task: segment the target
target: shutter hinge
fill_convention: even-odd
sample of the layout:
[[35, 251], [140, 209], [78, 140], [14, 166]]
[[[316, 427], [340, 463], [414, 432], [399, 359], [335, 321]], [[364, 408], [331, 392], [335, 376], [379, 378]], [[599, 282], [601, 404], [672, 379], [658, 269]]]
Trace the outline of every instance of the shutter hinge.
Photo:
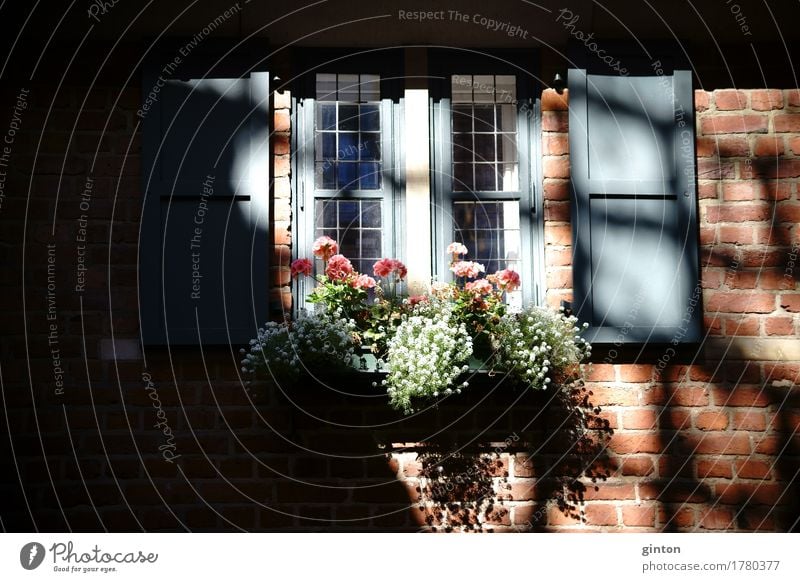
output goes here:
[[298, 205], [300, 210], [305, 210], [305, 180], [298, 180], [299, 184], [298, 201]]

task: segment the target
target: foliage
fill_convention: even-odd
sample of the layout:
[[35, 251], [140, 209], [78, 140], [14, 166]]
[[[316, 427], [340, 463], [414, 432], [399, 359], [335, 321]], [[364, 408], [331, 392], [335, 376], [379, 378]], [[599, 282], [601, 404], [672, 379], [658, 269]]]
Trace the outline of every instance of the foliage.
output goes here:
[[251, 350], [243, 362], [247, 372], [266, 367], [273, 375], [288, 378], [296, 377], [303, 368], [312, 371], [329, 363], [350, 361], [357, 345], [368, 345], [388, 374], [383, 382], [393, 407], [408, 414], [424, 402], [457, 392], [468, 384], [461, 377], [469, 371], [470, 358], [475, 357], [483, 367], [506, 373], [530, 388], [543, 389], [554, 380], [562, 385], [580, 376], [580, 364], [590, 353], [590, 346], [580, 337], [576, 319], [543, 307], [531, 307], [519, 313], [510, 312], [503, 298], [520, 287], [520, 276], [510, 268], [486, 275], [484, 265], [462, 259], [469, 251], [462, 243], [452, 243], [447, 249], [455, 281], [451, 283], [434, 283], [429, 294], [403, 298], [399, 292], [408, 271], [398, 259], [382, 258], [373, 265], [373, 277], [357, 272], [349, 260], [339, 253], [338, 243], [327, 237], [320, 237], [311, 249], [322, 266], [321, 272], [314, 276], [314, 262], [305, 258], [296, 259], [291, 266], [292, 277], [313, 277], [317, 284], [307, 301], [321, 306], [318, 313], [302, 316], [293, 324], [268, 324], [251, 343]]

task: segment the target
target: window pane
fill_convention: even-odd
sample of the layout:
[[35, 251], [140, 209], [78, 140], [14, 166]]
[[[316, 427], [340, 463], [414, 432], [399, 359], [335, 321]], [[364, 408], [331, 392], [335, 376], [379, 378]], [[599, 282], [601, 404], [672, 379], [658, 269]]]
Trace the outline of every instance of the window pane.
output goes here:
[[336, 74], [317, 74], [316, 79], [316, 98], [319, 100], [325, 100], [336, 101]]
[[317, 130], [336, 130], [336, 105], [332, 103], [321, 103], [317, 105]]
[[[317, 200], [315, 204], [315, 237], [325, 235], [337, 240], [340, 246], [340, 252], [349, 258], [356, 269], [370, 275], [372, 264], [382, 256], [382, 235], [381, 202], [376, 200]], [[321, 262], [317, 268], [321, 270]]]
[[473, 164], [454, 163], [453, 166], [453, 191], [472, 191], [474, 186], [473, 175]]
[[336, 157], [336, 134], [331, 132], [324, 133], [318, 132], [316, 136], [316, 142], [315, 149], [316, 161], [321, 161], [326, 160], [331, 161], [335, 161]]
[[362, 131], [380, 131], [380, 113], [378, 105], [363, 105], [359, 108], [361, 113], [360, 120], [360, 126]]
[[357, 102], [359, 97], [359, 75], [355, 74], [339, 74], [337, 83], [338, 93], [338, 100], [341, 101]]
[[[451, 80], [453, 103], [462, 103], [452, 107], [452, 175], [452, 191], [517, 191], [519, 187], [519, 163], [517, 145], [516, 77], [512, 75], [482, 75], [468, 76], [452, 75]], [[474, 105], [464, 105], [469, 99]], [[472, 162], [474, 166], [468, 167], [467, 162]], [[468, 85], [471, 96], [465, 90]]]
[[338, 158], [341, 160], [357, 160], [359, 156], [358, 134], [354, 133], [343, 133], [339, 132], [339, 141]]
[[352, 105], [345, 105], [339, 104], [339, 111], [338, 130], [348, 130], [353, 131], [358, 130], [359, 115], [358, 106]]
[[[467, 260], [474, 260], [483, 264], [489, 274], [501, 269], [512, 268], [520, 273], [521, 259], [521, 239], [518, 201], [507, 202], [457, 202], [453, 203], [454, 229], [454, 239], [466, 245], [468, 250]], [[516, 304], [522, 297], [507, 297], [507, 302]]]
[[335, 170], [336, 164], [326, 160], [325, 162], [317, 163], [315, 170], [315, 187], [319, 189], [336, 189]]
[[357, 189], [358, 186], [356, 170], [357, 171], [356, 163], [350, 162], [339, 162], [337, 166], [337, 185], [339, 189]]
[[374, 133], [361, 134], [361, 160], [379, 160], [381, 156], [380, 134]]
[[360, 163], [359, 167], [360, 185], [361, 189], [378, 189], [380, 186], [380, 165], [377, 163], [373, 163]]
[[360, 101], [376, 101], [380, 100], [380, 76], [378, 75], [364, 74], [366, 75], [361, 75], [361, 97]]

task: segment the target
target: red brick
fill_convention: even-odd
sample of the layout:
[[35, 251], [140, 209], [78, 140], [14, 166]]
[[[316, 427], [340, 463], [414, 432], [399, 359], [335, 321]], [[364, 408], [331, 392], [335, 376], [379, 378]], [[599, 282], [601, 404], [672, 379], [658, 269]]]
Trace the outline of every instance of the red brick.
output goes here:
[[569, 200], [570, 196], [569, 181], [561, 179], [544, 179], [544, 200]]
[[699, 522], [699, 526], [704, 529], [711, 530], [726, 530], [732, 527], [735, 522], [733, 512], [728, 509], [715, 507], [702, 510], [700, 514]]
[[543, 160], [543, 176], [546, 178], [569, 178], [570, 174], [569, 158], [566, 156], [545, 156]]
[[697, 477], [700, 479], [715, 478], [732, 478], [732, 463], [728, 460], [715, 458], [710, 460], [697, 459]]
[[786, 104], [791, 107], [800, 107], [800, 89], [794, 89], [785, 91], [786, 97]]
[[686, 507], [682, 507], [679, 509], [659, 508], [659, 521], [664, 527], [668, 524], [670, 528], [687, 529], [693, 528], [695, 524], [695, 514], [694, 509]]
[[650, 527], [654, 526], [655, 516], [655, 508], [651, 506], [622, 506], [622, 516], [624, 525], [634, 527]]
[[749, 143], [745, 137], [720, 137], [718, 143], [718, 149], [720, 157], [747, 157], [750, 153]]
[[542, 140], [544, 153], [548, 155], [561, 155], [569, 153], [569, 140], [567, 135], [559, 134], [544, 134]]
[[273, 154], [279, 155], [288, 154], [290, 153], [290, 136], [287, 134], [275, 134], [273, 137]]
[[274, 194], [275, 198], [291, 198], [291, 186], [290, 181], [288, 177], [276, 177], [274, 183]]
[[571, 249], [560, 249], [552, 247], [547, 247], [545, 251], [546, 266], [550, 267], [569, 266], [572, 264], [572, 253]]
[[290, 156], [286, 155], [279, 156], [274, 156], [274, 175], [277, 177], [282, 177], [289, 176], [291, 171], [291, 163]]
[[653, 461], [651, 457], [643, 456], [635, 456], [631, 457], [622, 458], [621, 471], [624, 476], [647, 476], [653, 473], [655, 469]]
[[749, 226], [721, 226], [718, 230], [718, 242], [723, 243], [746, 244], [748, 245], [753, 243], [755, 231]]
[[725, 335], [738, 337], [743, 336], [756, 336], [760, 335], [759, 327], [760, 323], [758, 317], [735, 317], [737, 318], [725, 319]]
[[606, 484], [588, 485], [584, 495], [585, 500], [589, 501], [600, 500], [626, 500], [635, 498], [635, 494], [634, 485], [630, 483], [618, 483], [614, 484]]
[[761, 460], [749, 458], [745, 460], [740, 460], [736, 462], [736, 470], [738, 478], [751, 479], [769, 479], [771, 472], [771, 463]]
[[718, 199], [718, 182], [707, 182], [699, 184], [698, 189], [698, 195], [699, 199]]
[[705, 135], [712, 135], [734, 133], [766, 133], [768, 126], [768, 117], [761, 115], [719, 115], [711, 117], [706, 117], [701, 120], [701, 132]]
[[800, 294], [788, 295], [784, 294], [780, 296], [779, 301], [780, 306], [785, 310], [791, 312], [800, 312]]
[[653, 376], [653, 366], [648, 364], [626, 364], [619, 367], [621, 381], [623, 382], [642, 383], [651, 381]]
[[618, 521], [616, 506], [608, 504], [590, 504], [585, 507], [585, 513], [587, 524], [592, 525], [617, 525]]
[[755, 90], [751, 92], [751, 108], [758, 111], [764, 111], [783, 108], [783, 95], [781, 90], [773, 90]]
[[630, 388], [622, 388], [614, 386], [596, 386], [591, 389], [590, 401], [597, 406], [634, 406], [638, 404], [638, 391]]
[[623, 428], [628, 429], [646, 429], [648, 430], [658, 428], [657, 412], [652, 409], [632, 409], [623, 411]]
[[713, 433], [703, 433], [698, 435], [686, 435], [686, 443], [687, 448], [697, 454], [716, 454], [735, 455], [750, 454], [750, 443], [747, 435], [740, 433], [727, 434]]
[[696, 153], [697, 157], [713, 157], [718, 153], [717, 146], [717, 139], [708, 137], [698, 137], [696, 141]]
[[286, 132], [290, 131], [291, 127], [290, 119], [290, 115], [288, 110], [275, 110], [273, 118], [273, 132]]
[[760, 157], [775, 157], [782, 156], [785, 150], [784, 145], [783, 138], [779, 136], [768, 136], [766, 137], [757, 137], [753, 149], [753, 155]]
[[274, 109], [291, 109], [291, 92], [285, 90], [280, 92], [275, 90], [274, 97]]
[[656, 453], [663, 452], [664, 445], [660, 436], [656, 434], [643, 434], [639, 433], [633, 434], [618, 432], [612, 436], [609, 446], [612, 450], [619, 454], [642, 453]]
[[568, 112], [560, 111], [544, 111], [542, 114], [542, 130], [545, 132], [567, 132], [568, 130], [569, 117]]
[[564, 90], [560, 94], [553, 89], [547, 89], [543, 90], [541, 97], [541, 111], [567, 111], [569, 101], [568, 90]]
[[769, 405], [769, 398], [766, 392], [758, 388], [752, 388], [741, 386], [738, 386], [728, 389], [717, 387], [712, 388], [713, 400], [715, 405], [719, 406], [736, 407], [764, 407]]
[[705, 111], [709, 108], [710, 103], [711, 93], [701, 90], [695, 90], [694, 95], [695, 107], [696, 111], [700, 112]]
[[790, 139], [789, 144], [791, 151], [794, 155], [800, 155], [800, 137], [795, 137]]
[[772, 336], [779, 335], [777, 336], [794, 335], [794, 322], [792, 317], [787, 317], [778, 316], [767, 318], [765, 321], [764, 328], [767, 335]]
[[780, 200], [787, 200], [791, 195], [789, 183], [777, 182], [764, 183], [758, 180], [751, 181], [729, 182], [723, 184], [723, 200], [728, 201]]
[[708, 403], [708, 396], [704, 388], [700, 387], [680, 387], [673, 390], [671, 395], [670, 404], [673, 406], [706, 406]]
[[800, 114], [794, 113], [796, 114], [776, 114], [774, 118], [774, 128], [775, 132], [787, 132], [796, 133], [800, 132]]
[[735, 222], [758, 221], [768, 220], [772, 214], [772, 210], [767, 204], [720, 204], [706, 207], [706, 218], [709, 223], [726, 222]]
[[797, 385], [800, 381], [800, 364], [792, 363], [764, 363], [764, 377], [770, 382], [778, 380], [787, 380]]
[[566, 289], [572, 287], [572, 268], [560, 268], [558, 269], [547, 269], [546, 280], [547, 289]]
[[547, 516], [548, 515], [547, 523], [550, 525], [577, 525], [581, 523], [579, 518], [566, 514], [557, 507], [555, 505], [548, 508]]
[[704, 180], [710, 180], [731, 179], [735, 178], [735, 162], [729, 161], [724, 161], [714, 158], [700, 158], [697, 163], [697, 174], [699, 179]]
[[544, 214], [545, 221], [556, 222], [570, 222], [570, 207], [569, 202], [559, 201], [545, 200], [545, 216]]
[[274, 240], [275, 244], [279, 244], [290, 245], [291, 243], [290, 223], [285, 221], [276, 221], [274, 224]]
[[795, 178], [800, 177], [800, 160], [795, 159], [777, 158], [769, 163], [755, 166], [753, 169], [754, 176], [759, 178], [774, 179], [778, 179]]
[[796, 223], [800, 222], [800, 203], [792, 202], [780, 202], [775, 209], [775, 222], [780, 223]]
[[792, 501], [791, 497], [785, 489], [785, 485], [767, 484], [763, 483], [759, 484], [736, 482], [731, 483], [719, 483], [715, 488], [716, 495], [721, 503], [732, 504], [738, 504], [746, 502], [750, 504], [777, 505], [779, 502], [785, 504]]
[[747, 99], [747, 94], [743, 91], [726, 89], [724, 90], [718, 90], [714, 91], [714, 99], [717, 110], [726, 111], [746, 109]]
[[749, 292], [745, 293], [727, 292], [718, 292], [710, 292], [710, 296], [707, 303], [707, 311], [712, 312], [735, 313], [770, 313], [775, 310], [775, 295], [766, 293]]
[[706, 411], [698, 414], [695, 420], [695, 425], [698, 429], [706, 431], [716, 431], [725, 430], [728, 425], [728, 417], [726, 412], [718, 412]]
[[552, 225], [546, 224], [544, 229], [545, 231], [545, 243], [550, 245], [571, 246], [571, 239], [572, 235], [570, 226]]

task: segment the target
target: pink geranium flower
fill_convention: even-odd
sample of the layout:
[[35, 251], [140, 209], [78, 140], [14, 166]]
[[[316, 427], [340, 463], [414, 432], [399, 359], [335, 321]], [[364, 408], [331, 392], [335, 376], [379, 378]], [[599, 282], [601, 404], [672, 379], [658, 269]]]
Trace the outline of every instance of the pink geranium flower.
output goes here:
[[492, 293], [494, 289], [491, 283], [485, 279], [482, 278], [475, 281], [466, 283], [465, 288], [466, 291], [473, 293], [477, 295], [488, 295]]
[[325, 273], [328, 278], [335, 281], [344, 280], [348, 278], [354, 271], [351, 262], [347, 258], [339, 254], [337, 254], [330, 257], [328, 261]]
[[476, 278], [482, 273], [485, 272], [485, 267], [477, 262], [467, 261], [460, 261], [453, 264], [450, 268], [457, 277]]
[[420, 303], [429, 301], [428, 296], [424, 295], [416, 295], [408, 297], [407, 302], [412, 308]]
[[375, 279], [364, 274], [359, 274], [351, 283], [352, 286], [359, 289], [371, 289], [375, 287], [376, 283]]
[[466, 246], [460, 243], [456, 242], [452, 242], [447, 248], [446, 253], [452, 255], [464, 255], [468, 254], [468, 250]]
[[496, 281], [500, 289], [509, 293], [514, 291], [520, 287], [520, 275], [512, 269], [504, 269], [496, 273], [495, 276]]
[[310, 260], [306, 258], [299, 258], [291, 263], [291, 277], [295, 278], [302, 274], [302, 275], [311, 276], [313, 268], [313, 266]]
[[373, 271], [376, 276], [384, 278], [389, 277], [392, 273], [396, 273], [397, 277], [401, 280], [405, 278], [407, 274], [407, 269], [401, 261], [394, 259], [383, 258], [376, 262], [373, 267]]
[[332, 256], [338, 253], [338, 244], [334, 240], [327, 236], [318, 237], [313, 244], [312, 249], [313, 255], [327, 262]]

